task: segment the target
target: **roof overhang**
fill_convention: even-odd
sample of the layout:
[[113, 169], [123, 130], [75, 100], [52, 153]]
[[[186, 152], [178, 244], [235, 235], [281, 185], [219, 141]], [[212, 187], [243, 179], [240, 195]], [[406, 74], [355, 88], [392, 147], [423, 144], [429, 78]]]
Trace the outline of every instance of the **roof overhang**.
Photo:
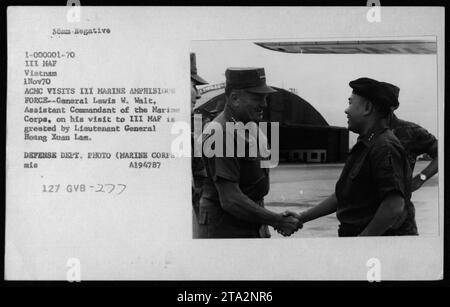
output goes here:
[[289, 53], [314, 54], [436, 54], [437, 50], [436, 38], [426, 38], [428, 39], [398, 40], [354, 40], [350, 41], [344, 40], [322, 41], [296, 41], [274, 42], [255, 42], [255, 44], [264, 48], [275, 51]]

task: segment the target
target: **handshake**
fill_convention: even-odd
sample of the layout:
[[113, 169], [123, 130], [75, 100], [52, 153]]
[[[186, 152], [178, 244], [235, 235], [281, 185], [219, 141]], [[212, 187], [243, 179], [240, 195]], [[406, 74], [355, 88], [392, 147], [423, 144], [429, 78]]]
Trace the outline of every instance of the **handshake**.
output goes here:
[[301, 215], [290, 211], [284, 211], [286, 212], [282, 213], [281, 218], [274, 226], [274, 228], [276, 231], [284, 236], [289, 236], [296, 232], [298, 230], [302, 228], [304, 223]]

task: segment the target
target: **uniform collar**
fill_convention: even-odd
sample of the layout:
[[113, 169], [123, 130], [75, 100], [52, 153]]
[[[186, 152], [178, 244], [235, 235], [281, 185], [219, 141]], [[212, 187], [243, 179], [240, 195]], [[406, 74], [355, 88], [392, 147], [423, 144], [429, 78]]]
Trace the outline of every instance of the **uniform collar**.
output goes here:
[[389, 122], [389, 126], [391, 129], [395, 127], [398, 124], [399, 120], [397, 116], [392, 112], [391, 117]]
[[379, 127], [375, 129], [374, 129], [368, 133], [363, 136], [359, 136], [357, 140], [357, 143], [360, 143], [366, 146], [367, 147], [369, 147], [377, 137], [388, 129], [390, 128], [386, 127]]

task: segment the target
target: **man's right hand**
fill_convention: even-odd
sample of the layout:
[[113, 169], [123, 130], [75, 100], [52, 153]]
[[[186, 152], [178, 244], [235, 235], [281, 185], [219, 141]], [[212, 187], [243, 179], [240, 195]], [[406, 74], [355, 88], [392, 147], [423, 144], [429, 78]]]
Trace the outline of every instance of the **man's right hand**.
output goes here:
[[274, 228], [278, 232], [284, 236], [289, 236], [291, 235], [299, 229], [303, 227], [303, 225], [299, 220], [298, 218], [290, 215], [285, 215], [285, 213], [284, 212], [281, 216], [280, 220]]

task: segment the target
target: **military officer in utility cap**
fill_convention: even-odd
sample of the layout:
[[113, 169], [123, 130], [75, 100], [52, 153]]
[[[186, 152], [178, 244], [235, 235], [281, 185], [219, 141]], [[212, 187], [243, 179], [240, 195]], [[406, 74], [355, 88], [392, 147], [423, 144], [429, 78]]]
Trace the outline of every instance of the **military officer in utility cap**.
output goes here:
[[[270, 237], [267, 224], [273, 226], [285, 235], [289, 235], [299, 228], [298, 218], [275, 213], [264, 208], [263, 198], [269, 192], [269, 184], [268, 169], [261, 167], [260, 158], [256, 157], [242, 156], [236, 154], [236, 145], [230, 155], [226, 155], [226, 148], [230, 143], [225, 141], [227, 134], [237, 135], [226, 129], [226, 123], [259, 123], [263, 116], [263, 110], [267, 107], [266, 96], [276, 91], [266, 84], [264, 68], [228, 68], [225, 73], [226, 79], [225, 95], [226, 99], [224, 110], [205, 127], [203, 138], [203, 144], [213, 137], [213, 133], [206, 134], [209, 127], [216, 126], [214, 133], [221, 133], [224, 144], [223, 156], [210, 156], [205, 153], [205, 146], [203, 160], [207, 171], [208, 177], [204, 184], [203, 192], [200, 204], [200, 218], [199, 223], [205, 238], [265, 238]], [[246, 146], [250, 146], [250, 140], [246, 138]]]
[[411, 194], [411, 171], [404, 148], [388, 127], [388, 121], [391, 108], [399, 103], [395, 94], [380, 82], [367, 78], [360, 78], [349, 83], [353, 90], [349, 100], [349, 107], [345, 110], [348, 120], [348, 129], [360, 135], [357, 142], [351, 150], [335, 189], [335, 193], [316, 206], [299, 214], [291, 213], [286, 213], [297, 217], [303, 223], [336, 212], [340, 224], [338, 232], [339, 236], [371, 236], [404, 235], [417, 235], [417, 230], [414, 213], [414, 207], [410, 200]]
[[[395, 135], [399, 140], [405, 149], [410, 164], [411, 170], [413, 173], [416, 162], [418, 156], [424, 154], [428, 154], [433, 160], [419, 173], [412, 178], [412, 192], [417, 190], [430, 178], [438, 172], [438, 143], [436, 138], [424, 128], [417, 124], [400, 119], [393, 112], [399, 107], [399, 103], [391, 107], [391, 113], [389, 121], [389, 126]], [[382, 84], [388, 87], [394, 94], [398, 100], [400, 88], [392, 84], [383, 81]]]
[[[194, 155], [192, 150], [192, 161], [191, 165], [193, 178], [192, 179], [192, 194], [193, 216], [192, 222], [193, 224], [193, 238], [199, 237], [199, 227], [198, 223], [199, 207], [199, 203], [202, 191], [203, 182], [206, 177], [206, 172], [201, 158]], [[195, 136], [193, 131], [194, 127], [193, 122], [193, 109], [195, 105], [197, 99], [201, 97], [197, 89], [196, 85], [204, 85], [208, 83], [197, 74], [196, 57], [195, 53], [190, 53], [190, 60], [191, 82], [191, 134], [192, 148], [194, 148], [193, 143], [198, 136]]]

